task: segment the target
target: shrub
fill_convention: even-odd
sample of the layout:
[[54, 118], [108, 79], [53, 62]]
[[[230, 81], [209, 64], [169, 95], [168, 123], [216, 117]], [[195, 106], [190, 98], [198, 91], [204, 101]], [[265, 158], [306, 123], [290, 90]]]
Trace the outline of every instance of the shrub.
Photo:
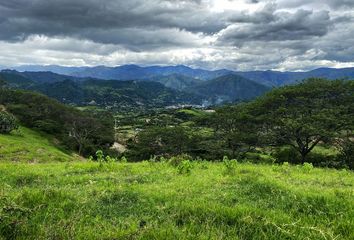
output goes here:
[[343, 167], [343, 163], [340, 162], [342, 161], [339, 161], [337, 156], [335, 155], [328, 155], [316, 152], [310, 152], [312, 153], [308, 154], [307, 161], [305, 162], [311, 163], [315, 166], [320, 167], [328, 167], [339, 168]]
[[287, 147], [283, 147], [278, 149], [272, 154], [275, 159], [277, 163], [282, 163], [286, 162], [296, 164], [296, 163], [300, 163], [301, 156], [300, 155], [294, 148]]
[[190, 174], [193, 167], [193, 163], [192, 165], [191, 161], [187, 160], [183, 160], [177, 167], [178, 173], [181, 174]]
[[229, 160], [227, 156], [224, 156], [223, 161], [223, 162], [225, 169], [225, 174], [228, 175], [234, 175], [236, 170], [237, 164], [237, 160]]
[[105, 157], [105, 161], [108, 163], [113, 163], [117, 161], [117, 159], [112, 157], [108, 155]]
[[289, 162], [283, 162], [282, 166], [285, 168], [288, 168], [290, 166]]
[[302, 167], [302, 170], [307, 173], [311, 172], [312, 168], [313, 170], [313, 165], [314, 164], [305, 162]]
[[98, 163], [99, 161], [100, 166], [102, 166], [104, 161], [104, 155], [102, 150], [98, 150], [97, 152], [96, 150], [96, 156]]
[[169, 163], [170, 165], [175, 166], [175, 167], [180, 165], [183, 161], [188, 160], [188, 161], [192, 161], [193, 159], [190, 155], [186, 154], [180, 154], [182, 155], [178, 155], [170, 158]]
[[129, 162], [128, 161], [128, 159], [124, 156], [122, 156], [120, 160], [120, 162], [125, 163]]
[[20, 127], [19, 126], [17, 123], [16, 119], [13, 115], [3, 111], [1, 111], [0, 114], [0, 133], [7, 134], [14, 130], [16, 130]]
[[354, 170], [354, 143], [352, 140], [348, 139], [346, 141], [342, 143], [340, 149], [340, 153], [338, 156], [338, 160], [343, 166], [348, 168], [352, 170]]

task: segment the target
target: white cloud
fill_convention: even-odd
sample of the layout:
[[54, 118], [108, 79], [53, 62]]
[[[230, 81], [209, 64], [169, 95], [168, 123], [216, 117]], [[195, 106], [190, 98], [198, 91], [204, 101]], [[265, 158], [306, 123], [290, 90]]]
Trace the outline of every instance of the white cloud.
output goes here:
[[137, 0], [108, 0], [103, 4], [93, 0], [78, 0], [74, 2], [70, 0], [25, 0], [4, 1], [0, 0], [0, 65], [9, 66], [27, 64], [54, 64], [72, 66], [93, 65], [106, 65], [110, 66], [134, 63], [142, 65], [158, 64], [163, 65], [182, 64], [213, 69], [226, 68], [237, 70], [306, 70], [318, 67], [347, 67], [354, 66], [354, 1], [350, 0], [213, 0], [153, 0], [149, 1]]

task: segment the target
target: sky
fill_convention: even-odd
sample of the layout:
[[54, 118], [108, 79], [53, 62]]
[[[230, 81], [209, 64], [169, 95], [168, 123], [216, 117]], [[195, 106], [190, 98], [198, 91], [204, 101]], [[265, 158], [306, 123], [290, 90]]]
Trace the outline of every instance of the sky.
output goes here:
[[185, 65], [196, 68], [237, 70], [241, 71], [256, 70], [301, 71], [322, 67], [354, 67], [354, 0], [170, 0], [0, 0], [0, 66], [37, 65], [90, 66], [104, 65], [115, 66], [127, 64], [150, 65]]

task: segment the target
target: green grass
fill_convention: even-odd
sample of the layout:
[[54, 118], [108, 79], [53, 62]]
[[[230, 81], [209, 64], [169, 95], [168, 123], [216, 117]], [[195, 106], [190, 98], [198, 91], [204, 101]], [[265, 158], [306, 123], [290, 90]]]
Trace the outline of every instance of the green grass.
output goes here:
[[97, 163], [83, 162], [70, 162], [66, 163], [27, 164], [0, 163], [0, 238], [7, 239], [317, 239], [354, 239], [354, 173], [349, 171], [285, 166], [237, 164], [234, 171], [227, 171], [223, 163], [193, 163], [193, 168], [190, 174], [178, 174], [177, 168], [165, 163], [113, 163], [100, 168]]
[[57, 161], [62, 162], [74, 160], [74, 158], [66, 153], [60, 150], [47, 138], [36, 132], [26, 128], [23, 127], [22, 126], [18, 132], [12, 132], [11, 134], [7, 135], [0, 134], [0, 161], [23, 162], [39, 163]]

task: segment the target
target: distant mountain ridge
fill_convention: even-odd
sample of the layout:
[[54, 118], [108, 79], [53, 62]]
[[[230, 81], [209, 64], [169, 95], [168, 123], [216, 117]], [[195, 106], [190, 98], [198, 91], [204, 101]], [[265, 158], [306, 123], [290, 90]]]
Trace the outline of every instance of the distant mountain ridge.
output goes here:
[[167, 87], [177, 90], [183, 91], [184, 90], [195, 86], [204, 82], [204, 81], [199, 79], [179, 74], [170, 74], [172, 75], [162, 76], [156, 76], [149, 79], [147, 80], [152, 81], [153, 81], [161, 83]]
[[[232, 73], [243, 77], [264, 85], [275, 87], [295, 83], [304, 79], [312, 77], [318, 77], [330, 79], [354, 79], [354, 68], [344, 68], [340, 69], [330, 68], [321, 68], [305, 72], [290, 72], [268, 71], [248, 71], [244, 72], [240, 71], [233, 71], [224, 69], [212, 71], [201, 69], [194, 69], [183, 65], [173, 66], [155, 66], [143, 67], [136, 65], [124, 65], [116, 67], [96, 66], [98, 67], [65, 67], [52, 65], [44, 66], [35, 65], [31, 66], [23, 66], [12, 68], [19, 71], [50, 71], [54, 73], [68, 75], [75, 77], [94, 78], [109, 80], [148, 80], [155, 79], [172, 75], [181, 75], [199, 80], [211, 80]], [[178, 86], [171, 86], [178, 89]]]
[[224, 70], [220, 70], [212, 71], [201, 69], [194, 69], [183, 65], [171, 66], [153, 66], [143, 67], [136, 65], [124, 65], [116, 67], [97, 66], [95, 67], [66, 67], [51, 65], [46, 66], [35, 65], [31, 65], [27, 66], [23, 66], [11, 68], [18, 71], [49, 71], [60, 74], [68, 75], [76, 77], [90, 77], [99, 79], [110, 80], [129, 80], [148, 79], [153, 78], [159, 76], [166, 76], [175, 74], [182, 75], [198, 79], [205, 80], [210, 80], [220, 76], [225, 75], [233, 71], [222, 69]]
[[[89, 105], [98, 105], [104, 107], [110, 107], [121, 110], [133, 108], [164, 107], [164, 106], [184, 104], [201, 104], [202, 100], [197, 96], [191, 93], [177, 91], [166, 87], [160, 83], [152, 81], [123, 81], [77, 78], [63, 75], [51, 74], [47, 72], [26, 72], [22, 73], [15, 71], [4, 70], [0, 72], [0, 78], [6, 84], [5, 86], [11, 88], [16, 88], [39, 92], [64, 103], [84, 106]], [[37, 78], [38, 80], [32, 79], [30, 78]]]
[[222, 76], [209, 81], [203, 82], [191, 88], [186, 90], [186, 91], [202, 96], [205, 101], [212, 105], [217, 104], [229, 102], [231, 103], [241, 101], [253, 99], [271, 90], [271, 87], [266, 86], [250, 80], [238, 75], [234, 74], [227, 74], [229, 75]]
[[[33, 66], [27, 67], [43, 71], [35, 72], [27, 71], [21, 72], [14, 70], [0, 70], [1, 85], [7, 84], [11, 87], [37, 91], [67, 103], [80, 104], [87, 104], [92, 101], [102, 105], [116, 105], [120, 103], [125, 106], [160, 106], [184, 104], [213, 104], [249, 100], [263, 94], [272, 88], [295, 83], [311, 77], [318, 77], [330, 79], [354, 79], [354, 68], [335, 69], [327, 68], [322, 68], [307, 72], [287, 72], [265, 71], [237, 72], [226, 70], [211, 71], [200, 69], [193, 69], [182, 65], [178, 66], [161, 66], [143, 67], [135, 65], [126, 65], [114, 68], [101, 66], [91, 68], [87, 67]], [[52, 72], [47, 70], [71, 73], [67, 75]], [[22, 70], [30, 70], [23, 67]]]
[[316, 77], [314, 78], [325, 78], [330, 80], [339, 79], [354, 79], [354, 68], [343, 68], [339, 69], [331, 68], [320, 68], [311, 71], [305, 72], [289, 72], [267, 71], [262, 71], [240, 72], [235, 72], [235, 74], [239, 75], [265, 85], [277, 87], [295, 83], [305, 79]]
[[11, 88], [17, 88], [40, 92], [48, 96], [69, 104], [84, 105], [97, 104], [101, 106], [114, 106], [119, 109], [133, 107], [162, 107], [170, 105], [211, 105], [226, 102], [242, 101], [251, 99], [261, 95], [270, 89], [270, 88], [237, 75], [231, 73], [208, 81], [177, 74], [156, 76], [149, 79], [127, 80], [106, 80], [90, 78], [82, 78], [57, 74], [50, 72], [20, 72], [13, 70], [4, 70], [0, 72], [0, 78]]

